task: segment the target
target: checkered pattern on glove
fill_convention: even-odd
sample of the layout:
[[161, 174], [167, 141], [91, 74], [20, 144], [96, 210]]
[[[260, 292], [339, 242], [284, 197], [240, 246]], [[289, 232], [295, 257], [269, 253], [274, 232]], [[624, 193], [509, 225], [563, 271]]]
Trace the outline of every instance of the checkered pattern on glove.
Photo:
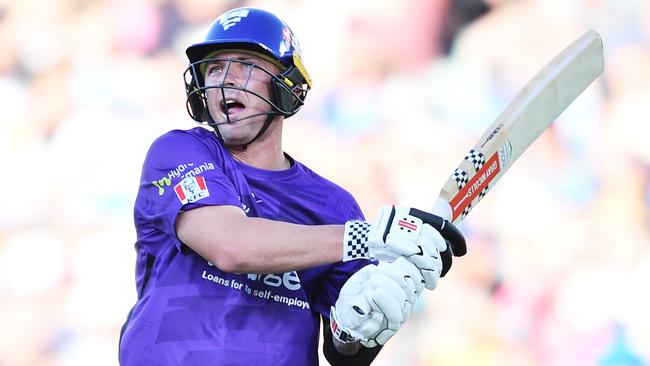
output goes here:
[[343, 261], [347, 261], [362, 258], [369, 258], [368, 238], [368, 234], [370, 230], [370, 223], [364, 221], [356, 220], [346, 222], [345, 226], [344, 247], [344, 252]]

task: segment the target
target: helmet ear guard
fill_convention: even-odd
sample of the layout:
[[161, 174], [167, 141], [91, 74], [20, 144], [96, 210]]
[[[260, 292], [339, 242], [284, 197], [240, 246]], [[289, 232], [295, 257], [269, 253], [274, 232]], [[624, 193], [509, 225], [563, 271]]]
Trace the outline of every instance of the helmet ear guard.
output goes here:
[[190, 65], [185, 73], [185, 88], [187, 97], [186, 102], [186, 109], [191, 118], [198, 122], [204, 122], [209, 121], [209, 114], [204, 92], [199, 86], [199, 82], [196, 77], [202, 77], [196, 73], [195, 65]]
[[198, 122], [203, 122], [208, 121], [208, 111], [204, 96], [198, 89], [194, 88], [193, 89], [187, 88], [187, 94], [186, 107], [190, 117]]
[[294, 66], [291, 66], [281, 73], [275, 78], [273, 80], [271, 89], [273, 101], [276, 105], [279, 113], [285, 117], [289, 117], [296, 113], [304, 103], [307, 92], [302, 86], [305, 82], [302, 74], [299, 69]]

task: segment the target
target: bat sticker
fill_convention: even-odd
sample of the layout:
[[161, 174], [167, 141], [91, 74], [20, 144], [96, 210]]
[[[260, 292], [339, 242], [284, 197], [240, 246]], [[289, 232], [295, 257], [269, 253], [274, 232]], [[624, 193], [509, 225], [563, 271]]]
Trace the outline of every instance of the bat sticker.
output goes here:
[[[484, 166], [479, 170], [476, 173], [450, 201], [450, 205], [452, 209], [452, 220], [454, 220], [458, 217], [460, 213], [471, 207], [471, 204], [477, 194], [481, 194], [481, 197], [485, 195], [485, 191], [484, 190], [493, 179], [498, 176], [501, 170], [498, 153], [494, 153]], [[465, 214], [470, 211], [469, 210], [465, 212]]]
[[511, 160], [512, 154], [512, 146], [510, 140], [506, 140], [505, 143], [499, 146], [498, 151], [499, 159], [502, 167], [507, 167], [509, 164]]

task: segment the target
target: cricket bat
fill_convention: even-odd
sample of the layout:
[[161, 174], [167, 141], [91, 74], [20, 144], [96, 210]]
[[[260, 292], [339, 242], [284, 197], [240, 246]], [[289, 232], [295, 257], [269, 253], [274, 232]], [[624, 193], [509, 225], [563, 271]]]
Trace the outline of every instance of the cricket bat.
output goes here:
[[587, 32], [567, 47], [540, 70], [516, 96], [484, 133], [454, 171], [441, 190], [433, 209], [434, 213], [456, 224], [463, 220], [466, 216], [506, 172], [519, 157], [583, 91], [603, 72], [604, 60], [602, 40], [598, 33], [592, 30]]

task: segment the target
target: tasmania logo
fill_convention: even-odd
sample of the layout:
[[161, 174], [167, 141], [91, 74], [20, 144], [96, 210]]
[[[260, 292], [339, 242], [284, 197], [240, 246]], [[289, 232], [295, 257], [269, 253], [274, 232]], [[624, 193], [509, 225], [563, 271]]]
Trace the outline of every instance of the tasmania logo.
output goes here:
[[204, 198], [209, 197], [209, 193], [204, 177], [200, 176], [191, 176], [185, 178], [174, 187], [174, 191], [182, 204], [192, 203]]

